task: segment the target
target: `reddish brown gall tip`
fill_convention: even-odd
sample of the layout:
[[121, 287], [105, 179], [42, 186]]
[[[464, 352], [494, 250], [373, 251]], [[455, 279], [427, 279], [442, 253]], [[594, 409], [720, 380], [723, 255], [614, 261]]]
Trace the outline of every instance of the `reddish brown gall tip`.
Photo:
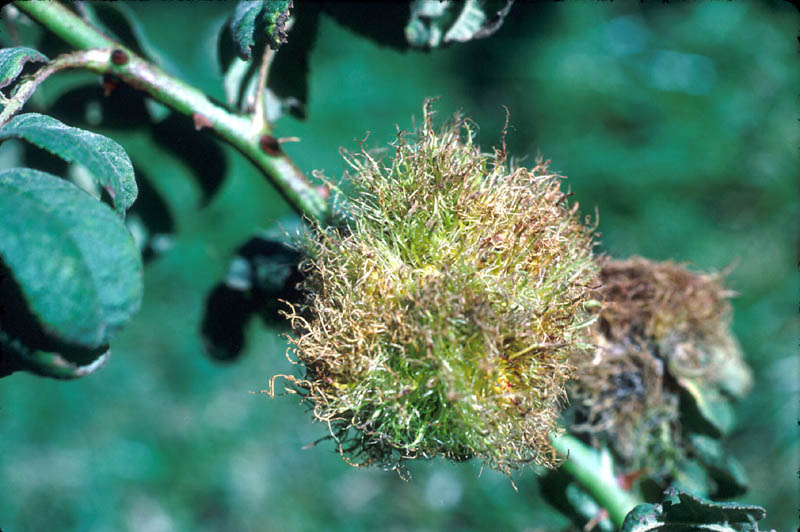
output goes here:
[[114, 65], [121, 66], [126, 64], [129, 60], [128, 56], [126, 52], [120, 49], [115, 49], [111, 55], [111, 60]]

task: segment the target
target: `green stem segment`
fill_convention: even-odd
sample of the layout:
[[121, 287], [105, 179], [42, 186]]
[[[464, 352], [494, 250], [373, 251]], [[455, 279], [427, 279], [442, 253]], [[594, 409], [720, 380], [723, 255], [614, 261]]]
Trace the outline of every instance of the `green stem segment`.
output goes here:
[[608, 513], [611, 520], [620, 528], [626, 516], [634, 507], [642, 502], [633, 493], [623, 490], [618, 484], [613, 472], [613, 466], [610, 459], [604, 460], [602, 455], [573, 436], [567, 435], [551, 436], [551, 441], [557, 452], [564, 460], [561, 466], [577, 480], [595, 499]]
[[174, 77], [136, 55], [133, 51], [109, 38], [59, 3], [52, 1], [15, 1], [15, 6], [71, 45], [83, 49], [99, 49], [104, 55], [80, 67], [100, 74], [109, 74], [132, 86], [145, 92], [155, 99], [181, 113], [193, 117], [196, 129], [209, 128], [251, 160], [273, 183], [292, 206], [300, 213], [323, 224], [328, 222], [329, 204], [286, 155], [280, 149], [280, 145], [272, 135], [269, 125], [261, 121], [235, 114], [211, 102], [204, 93]]

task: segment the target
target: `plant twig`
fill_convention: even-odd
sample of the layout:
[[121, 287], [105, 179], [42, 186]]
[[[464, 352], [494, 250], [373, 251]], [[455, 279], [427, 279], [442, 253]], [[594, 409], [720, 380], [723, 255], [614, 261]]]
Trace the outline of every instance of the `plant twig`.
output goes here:
[[617, 527], [621, 527], [626, 516], [634, 507], [642, 502], [633, 493], [623, 490], [618, 484], [613, 472], [613, 467], [610, 457], [604, 458], [602, 454], [590, 448], [576, 438], [567, 434], [559, 436], [551, 436], [551, 441], [558, 454], [564, 459], [562, 466], [569, 473], [594, 497], [598, 504], [606, 510]]
[[253, 129], [257, 131], [267, 130], [270, 127], [267, 121], [265, 108], [266, 86], [268, 72], [275, 55], [269, 45], [266, 45], [259, 69], [258, 78], [258, 83], [255, 95], [255, 99], [253, 109]]
[[198, 129], [207, 127], [250, 159], [271, 181], [296, 211], [312, 219], [327, 223], [330, 211], [329, 205], [291, 160], [280, 149], [279, 143], [271, 135], [268, 123], [257, 133], [248, 117], [235, 114], [211, 102], [203, 92], [172, 76], [137, 55], [127, 47], [107, 37], [64, 6], [54, 1], [18, 1], [13, 4], [20, 10], [71, 45], [83, 49], [94, 49], [92, 59], [79, 67], [100, 74], [112, 75], [124, 82], [147, 93], [156, 100], [181, 113], [192, 117]]
[[17, 84], [11, 96], [5, 102], [5, 106], [0, 114], [0, 127], [6, 124], [24, 105], [33, 94], [40, 84], [51, 75], [59, 71], [72, 68], [78, 68], [91, 69], [105, 59], [105, 54], [96, 50], [74, 52], [60, 56], [35, 72], [31, 77]]

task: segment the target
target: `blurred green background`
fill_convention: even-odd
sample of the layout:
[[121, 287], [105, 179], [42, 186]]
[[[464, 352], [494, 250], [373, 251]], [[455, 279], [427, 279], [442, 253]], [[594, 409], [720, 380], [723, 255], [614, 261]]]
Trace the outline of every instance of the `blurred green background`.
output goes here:
[[[299, 136], [303, 141], [283, 146], [306, 173], [318, 168], [334, 179], [344, 171], [338, 148], [354, 149], [369, 130], [369, 147], [382, 147], [421, 114], [423, 99], [436, 95], [442, 119], [460, 109], [480, 125], [479, 141], [487, 148], [498, 142], [508, 107], [511, 119], [509, 152], [532, 161], [539, 152], [562, 174], [586, 214], [598, 209], [603, 251], [619, 259], [633, 255], [687, 262], [700, 271], [720, 270], [735, 264], [727, 284], [736, 291], [733, 326], [757, 378], [753, 392], [737, 407], [738, 425], [729, 443], [752, 479], [752, 490], [739, 500], [764, 506], [769, 514], [761, 527], [788, 530], [797, 526], [799, 443], [797, 428], [799, 384], [796, 252], [798, 241], [798, 11], [788, 3], [711, 1], [663, 5], [616, 2], [517, 3], [501, 31], [489, 39], [426, 52], [380, 46], [322, 14], [309, 66], [307, 121], [286, 117], [277, 122], [278, 136]], [[219, 363], [206, 356], [199, 331], [207, 294], [224, 275], [237, 247], [259, 232], [297, 224], [297, 217], [241, 156], [192, 128], [186, 117], [164, 117], [155, 125], [141, 97], [122, 87], [105, 100], [94, 76], [66, 73], [47, 82], [28, 110], [44, 110], [71, 125], [88, 127], [120, 141], [132, 157], [142, 191], [135, 214], [158, 238], [145, 273], [146, 297], [139, 316], [114, 342], [111, 362], [96, 374], [74, 382], [57, 382], [19, 373], [0, 381], [0, 528], [7, 532], [50, 530], [220, 531], [305, 530], [562, 530], [569, 522], [542, 502], [532, 469], [515, 475], [516, 492], [507, 478], [473, 463], [419, 462], [411, 465], [412, 480], [404, 483], [394, 472], [347, 467], [328, 442], [303, 450], [328, 431], [289, 395], [271, 399], [261, 394], [273, 374], [299, 371], [286, 360], [283, 332], [254, 319], [248, 326], [246, 353], [233, 363]], [[139, 36], [168, 69], [222, 100], [222, 79], [217, 60], [217, 37], [233, 3], [127, 3], [139, 18]], [[58, 163], [8, 142], [0, 150], [2, 167], [23, 160], [42, 169]], [[0, 28], [3, 47], [18, 38], [31, 45], [40, 37], [37, 28], [17, 20], [16, 36]], [[62, 45], [51, 36], [39, 44], [52, 57]]]

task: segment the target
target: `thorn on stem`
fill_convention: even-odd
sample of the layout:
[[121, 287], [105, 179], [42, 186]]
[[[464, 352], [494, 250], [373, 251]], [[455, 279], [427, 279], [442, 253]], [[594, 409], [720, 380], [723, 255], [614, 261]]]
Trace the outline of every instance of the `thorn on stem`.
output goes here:
[[195, 130], [198, 131], [204, 128], [204, 127], [211, 128], [213, 125], [209, 119], [205, 115], [196, 112], [192, 114], [193, 121]]
[[267, 154], [272, 156], [276, 156], [281, 155], [282, 151], [281, 149], [279, 140], [273, 136], [269, 135], [263, 135], [260, 139], [259, 144], [261, 149]]

